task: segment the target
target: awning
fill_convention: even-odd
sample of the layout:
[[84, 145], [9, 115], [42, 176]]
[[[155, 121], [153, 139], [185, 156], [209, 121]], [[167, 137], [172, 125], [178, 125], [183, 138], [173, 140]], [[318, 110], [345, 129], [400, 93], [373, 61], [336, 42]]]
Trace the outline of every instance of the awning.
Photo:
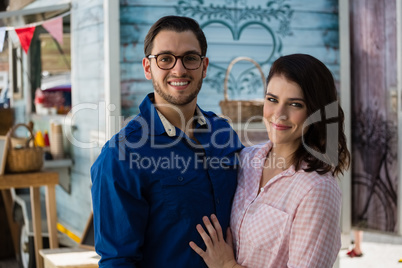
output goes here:
[[7, 26], [16, 27], [23, 26], [30, 23], [34, 23], [48, 19], [62, 14], [68, 12], [71, 8], [71, 0], [37, 0], [19, 10], [8, 11], [0, 12], [0, 21], [3, 26]]

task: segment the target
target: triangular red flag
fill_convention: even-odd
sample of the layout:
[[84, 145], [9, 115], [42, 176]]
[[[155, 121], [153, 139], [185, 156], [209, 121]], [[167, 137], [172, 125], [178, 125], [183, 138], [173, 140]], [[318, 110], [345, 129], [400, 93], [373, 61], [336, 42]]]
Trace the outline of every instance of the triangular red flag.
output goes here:
[[21, 28], [19, 28], [15, 29], [16, 32], [19, 38], [21, 45], [25, 52], [26, 53], [27, 53], [35, 30], [35, 26], [31, 26], [33, 27]]
[[62, 17], [57, 17], [59, 18], [52, 19], [43, 23], [42, 26], [48, 31], [50, 35], [54, 37], [61, 46], [63, 43], [63, 22]]

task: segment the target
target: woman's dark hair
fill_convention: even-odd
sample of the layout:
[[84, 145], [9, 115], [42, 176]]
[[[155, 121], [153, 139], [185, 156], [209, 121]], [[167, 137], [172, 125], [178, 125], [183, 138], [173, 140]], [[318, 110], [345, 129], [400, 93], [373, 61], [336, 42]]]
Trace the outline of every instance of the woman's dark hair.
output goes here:
[[[307, 132], [303, 134], [302, 141], [299, 147], [292, 156], [292, 160], [296, 170], [300, 169], [302, 162], [307, 162], [307, 168], [303, 169], [307, 172], [317, 171], [320, 175], [331, 171], [336, 176], [348, 168], [350, 163], [350, 154], [347, 147], [344, 131], [344, 113], [337, 100], [337, 93], [335, 83], [332, 75], [329, 69], [320, 61], [312, 56], [304, 54], [293, 54], [280, 57], [273, 64], [270, 70], [267, 80], [267, 85], [274, 76], [283, 76], [288, 80], [297, 83], [302, 89], [306, 103], [308, 119], [305, 124], [312, 121]], [[334, 134], [331, 131], [335, 125], [337, 129], [338, 142], [329, 140], [328, 137]], [[330, 132], [327, 127], [332, 124], [336, 124], [331, 126]]]
[[201, 55], [206, 57], [207, 47], [207, 42], [204, 33], [197, 22], [192, 18], [177, 16], [166, 16], [161, 18], [151, 26], [144, 40], [144, 50], [145, 56], [150, 55], [153, 47], [153, 43], [154, 39], [159, 32], [163, 30], [168, 30], [177, 32], [192, 31], [196, 36], [200, 46], [201, 50]]

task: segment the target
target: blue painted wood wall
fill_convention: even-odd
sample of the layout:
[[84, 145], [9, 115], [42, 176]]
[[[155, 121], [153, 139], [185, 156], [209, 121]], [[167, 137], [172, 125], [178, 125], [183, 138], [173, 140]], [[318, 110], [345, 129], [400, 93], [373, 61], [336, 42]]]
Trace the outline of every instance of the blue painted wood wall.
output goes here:
[[[337, 81], [339, 81], [339, 66], [338, 1], [334, 0], [257, 0], [253, 1], [241, 0], [200, 0], [196, 1], [172, 0], [120, 0], [121, 40], [121, 60], [122, 112], [125, 117], [129, 117], [138, 113], [138, 106], [146, 94], [153, 91], [152, 83], [144, 78], [141, 61], [144, 56], [143, 49], [143, 40], [150, 26], [159, 18], [166, 15], [179, 15], [192, 17], [200, 23], [206, 35], [208, 43], [207, 55], [210, 59], [210, 66], [198, 99], [198, 103], [204, 110], [211, 110], [220, 115], [219, 101], [223, 99], [223, 83], [226, 70], [231, 60], [239, 56], [247, 56], [257, 61], [261, 65], [266, 77], [273, 61], [281, 55], [296, 53], [306, 53], [314, 56], [321, 60], [329, 67]], [[251, 62], [239, 62], [233, 67], [228, 85], [231, 99], [250, 99], [261, 98], [263, 94], [262, 82], [257, 70]]]
[[[104, 23], [103, 0], [72, 0], [71, 19], [71, 44], [72, 98], [73, 106], [79, 111], [74, 114], [73, 120], [76, 130], [72, 131], [73, 138], [69, 144], [71, 157], [74, 163], [71, 172], [71, 190], [69, 194], [57, 185], [56, 190], [57, 214], [59, 222], [79, 236], [83, 232], [91, 212], [91, 190], [90, 168], [92, 164], [91, 154], [96, 156], [100, 148], [87, 148], [91, 141], [90, 137], [92, 132], [105, 132], [105, 122], [100, 107], [104, 100], [104, 51], [103, 47], [104, 41]], [[65, 125], [65, 129], [72, 126]]]

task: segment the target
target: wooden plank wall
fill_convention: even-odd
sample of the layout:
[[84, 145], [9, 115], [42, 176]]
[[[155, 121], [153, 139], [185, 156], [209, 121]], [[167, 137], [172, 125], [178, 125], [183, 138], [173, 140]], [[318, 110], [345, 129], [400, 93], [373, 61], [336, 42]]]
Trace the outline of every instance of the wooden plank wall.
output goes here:
[[[204, 109], [220, 113], [219, 101], [223, 99], [223, 87], [224, 73], [231, 60], [238, 56], [245, 56], [250, 57], [260, 63], [266, 76], [272, 61], [281, 55], [296, 53], [305, 53], [313, 55], [323, 61], [333, 73], [337, 81], [339, 80], [338, 1], [334, 0], [312, 0], [272, 1], [265, 0], [247, 1], [207, 0], [202, 2], [198, 1], [152, 0], [121, 0], [120, 4], [121, 22], [121, 68], [122, 112], [125, 117], [129, 117], [138, 113], [138, 106], [146, 94], [153, 91], [152, 84], [144, 78], [141, 62], [144, 55], [143, 50], [143, 40], [150, 26], [160, 17], [166, 15], [181, 15], [193, 17], [201, 24], [206, 35], [208, 43], [208, 50], [207, 55], [210, 59], [210, 67], [198, 99], [199, 105]], [[230, 98], [243, 99], [261, 98], [264, 90], [258, 74], [252, 64], [247, 62], [239, 62], [233, 68], [229, 84]], [[276, 18], [271, 15], [267, 15], [267, 11], [276, 12], [284, 12]], [[226, 19], [235, 14], [239, 16], [235, 19]], [[242, 17], [238, 14], [249, 14]], [[248, 13], [243, 12], [247, 7]], [[213, 10], [215, 15], [211, 15]]]
[[397, 143], [397, 115], [396, 110], [392, 103], [392, 96], [396, 89], [397, 82], [396, 15], [396, 0], [370, 0], [366, 1], [350, 1], [351, 5], [352, 79], [352, 131], [353, 141], [352, 210], [352, 221], [354, 226], [364, 228], [396, 233], [397, 209]]
[[103, 39], [104, 35], [103, 26], [103, 0], [72, 0], [71, 21], [71, 60], [72, 80], [72, 105], [79, 110], [73, 116], [74, 124], [77, 128], [73, 133], [74, 139], [71, 145], [71, 156], [74, 162], [71, 174], [71, 193], [67, 193], [60, 187], [56, 188], [57, 209], [58, 219], [78, 235], [83, 232], [91, 212], [91, 194], [90, 190], [91, 184], [90, 176], [91, 158], [91, 150], [85, 147], [90, 141], [90, 135], [91, 131], [104, 131], [105, 127], [105, 122], [100, 120], [100, 105], [104, 100], [104, 60]]
[[41, 56], [42, 72], [47, 71], [53, 73], [57, 73], [70, 72], [71, 68], [71, 47], [70, 34], [63, 34], [63, 44], [59, 45], [63, 52], [63, 54], [61, 54], [53, 38], [50, 34], [46, 33], [42, 33], [39, 38], [41, 43]]

